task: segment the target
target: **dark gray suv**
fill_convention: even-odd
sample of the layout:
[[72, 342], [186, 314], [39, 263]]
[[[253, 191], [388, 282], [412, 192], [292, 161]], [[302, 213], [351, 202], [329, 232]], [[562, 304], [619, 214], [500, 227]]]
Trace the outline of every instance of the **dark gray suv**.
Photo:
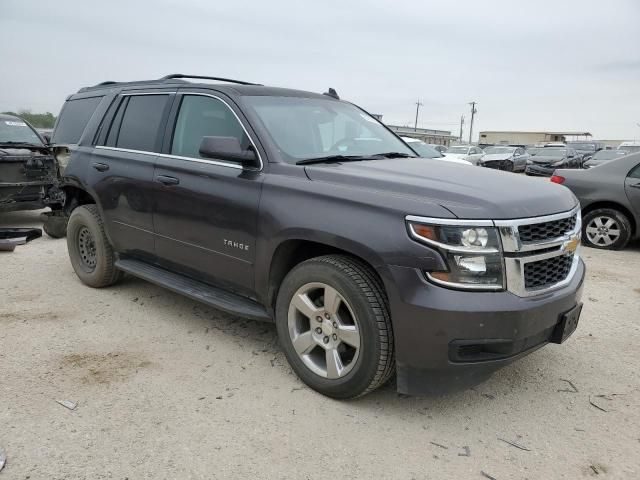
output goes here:
[[282, 346], [293, 369], [308, 386], [334, 398], [351, 398], [370, 392], [397, 374], [397, 390], [411, 394], [440, 393], [478, 384], [499, 368], [549, 343], [562, 343], [577, 327], [585, 268], [578, 254], [581, 223], [578, 201], [567, 188], [497, 171], [423, 159], [367, 111], [340, 99], [333, 89], [323, 95], [218, 78], [171, 75], [159, 80], [127, 83], [106, 82], [69, 96], [62, 110], [53, 137], [64, 170], [65, 210], [69, 216], [67, 239], [71, 264], [82, 281], [91, 287], [106, 287], [129, 273], [242, 317], [275, 322]]

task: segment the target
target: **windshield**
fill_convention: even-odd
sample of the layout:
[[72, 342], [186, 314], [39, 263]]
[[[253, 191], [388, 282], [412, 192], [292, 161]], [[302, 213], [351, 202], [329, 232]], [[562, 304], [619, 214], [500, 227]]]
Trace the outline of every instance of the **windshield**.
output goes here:
[[435, 149], [425, 143], [421, 141], [410, 141], [412, 142], [407, 142], [411, 148], [417, 152], [421, 158], [441, 158], [444, 156]]
[[625, 152], [617, 150], [602, 150], [598, 152], [592, 157], [592, 160], [608, 160], [616, 158], [623, 156], [627, 154], [627, 152]]
[[640, 146], [620, 146], [618, 149], [618, 150], [623, 151], [627, 153], [633, 153], [640, 152]]
[[595, 145], [596, 144], [588, 143], [575, 143], [573, 142], [568, 145], [577, 150], [589, 151], [593, 151], [592, 152], [596, 150]]
[[318, 158], [337, 155], [365, 157], [388, 152], [397, 152], [411, 156], [416, 156], [405, 144], [376, 120], [358, 108], [350, 104], [337, 101], [311, 98], [264, 96], [248, 96], [243, 99], [252, 108], [264, 125], [285, 160], [290, 163], [305, 159]]
[[485, 154], [512, 154], [515, 150], [515, 148], [509, 147], [488, 147], [484, 149]]
[[463, 146], [454, 146], [449, 148], [446, 152], [447, 153], [460, 154], [467, 154], [469, 150], [469, 147]]
[[42, 145], [42, 142], [36, 133], [23, 121], [17, 118], [0, 119], [0, 143], [8, 142], [15, 143], [27, 143], [31, 144]]

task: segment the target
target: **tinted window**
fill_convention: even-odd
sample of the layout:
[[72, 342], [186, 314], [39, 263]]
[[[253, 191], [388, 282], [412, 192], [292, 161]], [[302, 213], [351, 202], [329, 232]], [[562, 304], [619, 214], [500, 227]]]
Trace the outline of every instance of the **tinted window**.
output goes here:
[[251, 144], [242, 127], [233, 113], [222, 101], [207, 96], [185, 95], [182, 101], [176, 124], [172, 142], [171, 154], [180, 156], [200, 158], [199, 149], [203, 137], [210, 136], [233, 137], [237, 138], [243, 150], [247, 150]]
[[628, 176], [631, 178], [640, 178], [640, 164], [638, 164], [629, 174]]
[[103, 97], [92, 97], [90, 98], [76, 99], [68, 100], [64, 105], [57, 123], [52, 139], [52, 143], [61, 144], [77, 144], [89, 121]]
[[157, 137], [162, 119], [163, 112], [169, 99], [169, 95], [139, 95], [135, 96], [130, 96], [124, 112], [115, 146], [121, 148], [144, 151], [155, 151]]

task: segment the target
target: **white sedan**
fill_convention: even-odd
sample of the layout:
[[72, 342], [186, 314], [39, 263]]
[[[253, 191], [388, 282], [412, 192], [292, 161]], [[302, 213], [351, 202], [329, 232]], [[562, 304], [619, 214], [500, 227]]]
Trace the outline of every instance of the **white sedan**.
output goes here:
[[414, 150], [419, 154], [421, 158], [426, 158], [439, 160], [462, 164], [471, 165], [470, 162], [462, 159], [450, 158], [440, 152], [424, 142], [418, 139], [403, 136], [402, 139]]
[[448, 159], [455, 159], [464, 160], [469, 162], [474, 165], [477, 165], [479, 160], [484, 153], [482, 149], [478, 147], [469, 145], [451, 146], [444, 154]]

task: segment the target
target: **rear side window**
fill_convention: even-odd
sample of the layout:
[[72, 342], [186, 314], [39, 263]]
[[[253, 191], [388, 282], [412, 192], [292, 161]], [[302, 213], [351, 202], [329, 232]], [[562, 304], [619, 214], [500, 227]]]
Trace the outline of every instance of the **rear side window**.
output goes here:
[[88, 123], [103, 97], [96, 97], [67, 100], [63, 107], [57, 124], [53, 134], [52, 143], [57, 144], [77, 144]]
[[[121, 104], [120, 109], [124, 109], [118, 131], [114, 142], [116, 147], [142, 151], [155, 151], [159, 132], [165, 108], [169, 99], [169, 95], [133, 95], [125, 98], [126, 104]], [[112, 129], [118, 125], [113, 124]], [[118, 115], [115, 120], [119, 120]]]
[[640, 164], [638, 164], [629, 174], [628, 176], [631, 178], [636, 178], [640, 179]]

